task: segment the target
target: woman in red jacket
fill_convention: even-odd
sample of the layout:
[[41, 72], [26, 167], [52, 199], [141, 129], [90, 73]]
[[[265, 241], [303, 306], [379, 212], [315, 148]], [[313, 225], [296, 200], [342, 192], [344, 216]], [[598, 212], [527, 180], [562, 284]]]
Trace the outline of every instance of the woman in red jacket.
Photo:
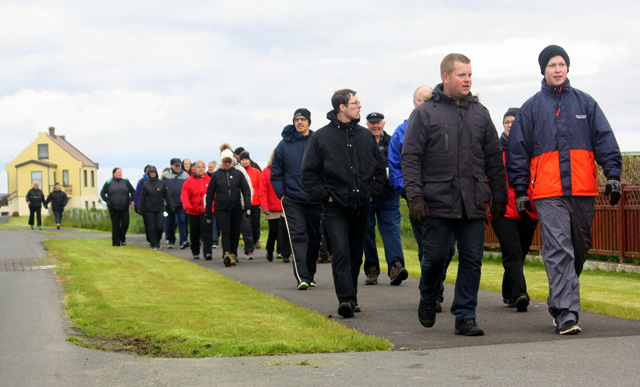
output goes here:
[[[510, 307], [516, 307], [518, 312], [526, 312], [529, 304], [529, 297], [526, 290], [526, 282], [523, 271], [523, 264], [530, 247], [534, 233], [538, 223], [535, 211], [527, 213], [529, 219], [523, 219], [516, 210], [514, 190], [511, 186], [507, 177], [508, 200], [506, 216], [491, 222], [493, 229], [500, 242], [504, 271], [502, 286], [503, 301]], [[508, 139], [511, 127], [519, 109], [510, 107], [503, 117], [504, 132], [500, 139], [503, 149], [503, 160], [508, 147]]]
[[266, 247], [266, 257], [268, 261], [272, 261], [276, 240], [277, 242], [277, 251], [281, 253], [285, 258], [291, 256], [289, 241], [283, 216], [281, 201], [275, 193], [270, 181], [271, 173], [271, 168], [274, 152], [272, 152], [267, 167], [262, 171], [261, 182], [259, 186], [259, 198], [265, 218], [268, 222], [269, 228], [269, 232]]
[[203, 160], [198, 160], [193, 175], [188, 178], [183, 185], [181, 196], [181, 200], [187, 215], [190, 231], [190, 246], [194, 259], [199, 259], [200, 251], [200, 240], [202, 240], [203, 248], [203, 252], [206, 260], [212, 260], [212, 232], [211, 223], [208, 223], [205, 217], [206, 194], [210, 179], [206, 172], [206, 165]]

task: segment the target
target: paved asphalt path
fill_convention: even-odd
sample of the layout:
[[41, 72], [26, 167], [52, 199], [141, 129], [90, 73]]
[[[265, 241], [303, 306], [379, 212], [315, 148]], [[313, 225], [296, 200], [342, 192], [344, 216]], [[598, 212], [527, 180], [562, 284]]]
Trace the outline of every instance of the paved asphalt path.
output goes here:
[[[385, 384], [392, 385], [494, 385], [504, 383], [511, 385], [639, 385], [640, 354], [640, 322], [585, 312], [581, 313], [582, 334], [569, 337], [556, 336], [544, 304], [533, 302], [527, 313], [519, 313], [503, 306], [500, 294], [483, 291], [479, 293], [478, 322], [485, 331], [484, 337], [461, 337], [453, 334], [453, 317], [447, 312], [438, 314], [435, 327], [426, 330], [417, 321], [418, 281], [411, 278], [398, 287], [392, 287], [382, 275], [377, 286], [359, 286], [359, 303], [363, 310], [352, 319], [336, 317], [336, 321], [368, 334], [387, 337], [394, 345], [394, 351], [355, 353], [198, 359], [154, 359], [119, 353], [108, 353], [78, 347], [66, 341], [71, 325], [63, 310], [64, 293], [52, 270], [55, 259], [49, 257], [40, 242], [45, 238], [110, 237], [105, 234], [48, 230], [41, 232], [17, 228], [0, 228], [0, 386], [202, 386], [253, 385], [275, 386], [301, 384], [315, 386], [349, 383], [355, 385]], [[278, 261], [266, 262], [263, 250], [257, 250], [255, 261], [242, 260], [237, 267], [224, 268], [218, 250], [213, 261], [191, 260], [189, 250], [162, 250], [216, 271], [263, 291], [326, 315], [336, 315], [337, 303], [332, 284], [330, 265], [318, 265], [318, 288], [296, 291], [291, 266]], [[452, 298], [453, 286], [446, 285], [445, 306]], [[128, 244], [143, 244], [143, 237], [131, 236]]]

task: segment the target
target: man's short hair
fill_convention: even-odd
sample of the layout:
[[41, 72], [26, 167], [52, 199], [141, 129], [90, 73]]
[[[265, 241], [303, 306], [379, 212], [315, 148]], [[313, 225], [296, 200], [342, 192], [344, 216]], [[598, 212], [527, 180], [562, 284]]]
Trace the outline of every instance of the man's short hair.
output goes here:
[[462, 54], [455, 53], [451, 53], [444, 57], [441, 63], [440, 68], [440, 74], [446, 73], [451, 74], [455, 67], [454, 62], [460, 62], [464, 64], [468, 64], [471, 62], [469, 58]]
[[350, 99], [352, 95], [356, 95], [357, 93], [356, 91], [349, 89], [342, 89], [334, 92], [334, 94], [331, 99], [331, 101], [333, 108], [336, 113], [339, 112], [340, 105], [344, 104], [348, 104]]

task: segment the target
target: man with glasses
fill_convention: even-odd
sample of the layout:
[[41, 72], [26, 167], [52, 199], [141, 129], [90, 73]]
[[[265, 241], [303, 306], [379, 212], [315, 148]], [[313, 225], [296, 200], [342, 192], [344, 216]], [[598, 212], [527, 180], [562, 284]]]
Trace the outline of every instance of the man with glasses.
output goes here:
[[448, 241], [455, 237], [458, 243], [459, 264], [451, 312], [455, 317], [455, 333], [468, 336], [479, 336], [485, 334], [476, 323], [477, 294], [479, 289], [484, 243], [484, 232], [487, 203], [491, 203], [491, 212], [494, 220], [504, 216], [507, 201], [506, 178], [500, 145], [495, 127], [487, 110], [470, 91], [472, 74], [470, 60], [462, 54], [449, 54], [442, 60], [440, 70], [442, 82], [434, 88], [431, 98], [415, 108], [409, 119], [402, 152], [402, 168], [409, 205], [410, 216], [417, 224], [423, 224], [423, 257], [421, 262], [420, 297], [418, 316], [420, 322], [424, 327], [431, 328], [436, 321], [436, 307], [442, 286], [442, 279], [450, 248]]
[[291, 242], [294, 276], [297, 282], [297, 289], [302, 290], [316, 286], [315, 277], [317, 260], [319, 252], [321, 236], [320, 230], [321, 210], [320, 202], [314, 199], [303, 189], [300, 177], [301, 166], [304, 153], [314, 133], [309, 127], [311, 122], [311, 112], [303, 107], [295, 111], [293, 117], [293, 124], [286, 125], [282, 132], [282, 139], [275, 150], [271, 166], [271, 183], [277, 197], [281, 200], [284, 213], [287, 234]]
[[359, 125], [361, 104], [353, 90], [343, 89], [335, 92], [331, 99], [333, 109], [327, 113], [329, 124], [320, 129], [311, 137], [303, 158], [301, 176], [303, 188], [316, 200], [322, 203], [324, 222], [333, 255], [332, 266], [336, 294], [339, 302], [338, 313], [345, 318], [353, 317], [359, 310], [357, 298], [357, 280], [362, 262], [363, 248], [369, 214], [369, 206], [372, 198], [381, 194], [386, 178], [384, 165], [373, 134], [365, 128]]

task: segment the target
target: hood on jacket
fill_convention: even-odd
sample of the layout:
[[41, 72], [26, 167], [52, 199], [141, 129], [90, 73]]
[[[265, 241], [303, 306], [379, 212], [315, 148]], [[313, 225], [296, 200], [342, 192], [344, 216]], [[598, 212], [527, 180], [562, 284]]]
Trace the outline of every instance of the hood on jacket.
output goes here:
[[[294, 125], [290, 124], [284, 127], [281, 134], [283, 139], [284, 140], [288, 142], [294, 142], [304, 138], [299, 134]], [[311, 130], [309, 130], [309, 135], [305, 137], [311, 136], [310, 135], [314, 132]]]
[[331, 121], [332, 124], [338, 128], [348, 130], [350, 130], [357, 126], [357, 125], [360, 121], [360, 119], [355, 119], [348, 123], [345, 123], [341, 121], [337, 118], [337, 113], [333, 110], [332, 110], [327, 113], [326, 118]]
[[[444, 87], [443, 83], [439, 83], [430, 93], [427, 93], [422, 96], [423, 102], [430, 101], [430, 100], [439, 101], [443, 99], [452, 99], [444, 93]], [[472, 94], [470, 91], [467, 96], [461, 101], [474, 102], [479, 102], [479, 94]]]
[[[151, 172], [155, 172], [156, 174], [156, 179], [159, 178], [157, 170], [155, 166], [151, 165], [150, 165], [147, 171], [147, 176], [149, 176]], [[151, 179], [150, 176], [149, 179]]]

